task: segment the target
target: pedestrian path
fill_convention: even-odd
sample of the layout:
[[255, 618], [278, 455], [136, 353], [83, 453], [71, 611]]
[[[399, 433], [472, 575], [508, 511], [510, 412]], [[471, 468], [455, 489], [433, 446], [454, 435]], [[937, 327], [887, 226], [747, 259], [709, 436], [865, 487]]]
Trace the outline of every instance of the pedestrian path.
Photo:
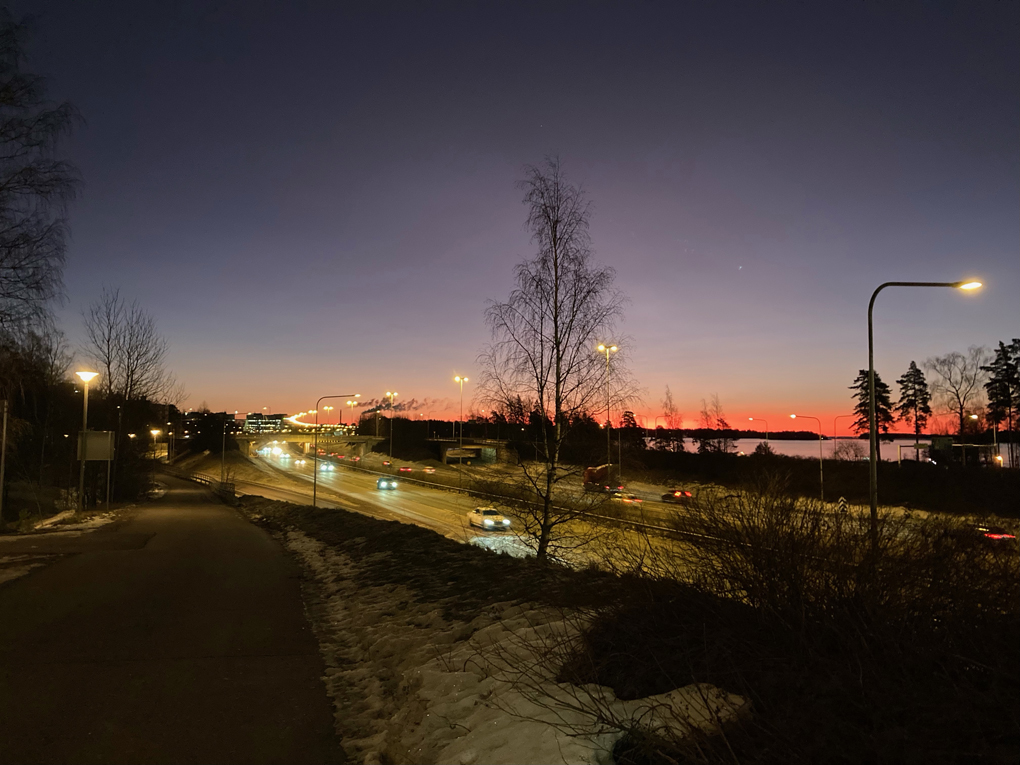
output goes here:
[[127, 520], [77, 538], [54, 563], [0, 587], [0, 763], [325, 763], [345, 761], [333, 728], [333, 709], [321, 679], [325, 668], [301, 606], [300, 569], [270, 536], [193, 484], [167, 477], [168, 494], [136, 511]]

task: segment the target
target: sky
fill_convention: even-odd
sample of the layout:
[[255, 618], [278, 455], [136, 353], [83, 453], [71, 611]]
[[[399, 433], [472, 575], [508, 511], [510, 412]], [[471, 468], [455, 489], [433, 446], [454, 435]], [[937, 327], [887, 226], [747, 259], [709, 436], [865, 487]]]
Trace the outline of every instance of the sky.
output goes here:
[[86, 121], [65, 147], [85, 182], [69, 213], [72, 232], [59, 322], [73, 344], [81, 340], [81, 312], [107, 285], [148, 309], [171, 344], [169, 364], [190, 394], [184, 407], [291, 413], [312, 408], [319, 396], [358, 393], [367, 401], [393, 390], [421, 416], [457, 416], [457, 375], [466, 375], [465, 409], [471, 409], [478, 354], [490, 340], [483, 316], [488, 301], [507, 299], [516, 263], [534, 256], [519, 187], [525, 166], [558, 155], [568, 181], [581, 185], [593, 204], [591, 234], [597, 262], [611, 266], [628, 302], [618, 336], [643, 398], [634, 408], [651, 428], [667, 386], [691, 427], [703, 400], [717, 394], [732, 425], [763, 417], [773, 432], [790, 426], [789, 413], [818, 416], [831, 433], [833, 417], [852, 411], [850, 384], [867, 362], [867, 303], [883, 281], [952, 281], [973, 276], [987, 285], [974, 294], [942, 289], [886, 289], [875, 307], [875, 369], [892, 385], [914, 360], [1020, 337], [1020, 3], [355, 2], [89, 3], [13, 3], [15, 15], [35, 14], [27, 66], [48, 78], [50, 98], [74, 102]]

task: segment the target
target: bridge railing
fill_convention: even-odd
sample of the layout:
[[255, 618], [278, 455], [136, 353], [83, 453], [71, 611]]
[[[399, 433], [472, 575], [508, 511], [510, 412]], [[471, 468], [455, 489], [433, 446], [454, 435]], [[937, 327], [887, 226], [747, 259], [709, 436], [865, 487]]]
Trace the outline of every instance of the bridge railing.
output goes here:
[[225, 482], [208, 475], [199, 473], [189, 473], [170, 466], [161, 466], [159, 471], [175, 477], [205, 485], [211, 488], [213, 492], [222, 497], [232, 500], [236, 497], [235, 483], [231, 482]]

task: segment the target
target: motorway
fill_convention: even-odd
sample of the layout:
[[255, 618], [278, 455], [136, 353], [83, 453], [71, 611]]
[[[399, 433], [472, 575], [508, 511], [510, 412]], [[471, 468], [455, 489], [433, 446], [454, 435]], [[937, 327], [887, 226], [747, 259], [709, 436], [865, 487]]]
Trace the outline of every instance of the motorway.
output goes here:
[[[376, 485], [378, 474], [339, 466], [320, 458], [317, 491], [317, 505], [321, 507], [336, 507], [385, 520], [396, 520], [429, 528], [451, 539], [522, 557], [531, 553], [512, 533], [483, 531], [468, 524], [467, 512], [483, 504], [483, 500], [453, 491], [416, 485], [397, 478], [398, 489], [379, 490]], [[313, 476], [313, 461], [292, 455], [285, 456], [252, 457], [252, 462], [270, 476], [284, 475], [304, 483], [304, 487], [284, 488], [257, 482], [234, 479], [236, 492], [310, 505]], [[334, 465], [334, 471], [322, 469], [327, 465]]]

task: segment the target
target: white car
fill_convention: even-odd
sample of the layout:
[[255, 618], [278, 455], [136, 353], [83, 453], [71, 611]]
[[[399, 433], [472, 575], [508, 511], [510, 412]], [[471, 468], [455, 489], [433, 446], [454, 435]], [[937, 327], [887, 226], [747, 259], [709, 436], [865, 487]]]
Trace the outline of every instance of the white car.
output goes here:
[[509, 529], [511, 523], [510, 519], [503, 516], [497, 509], [490, 507], [480, 507], [468, 512], [467, 517], [470, 525], [477, 526], [486, 530], [502, 530]]

